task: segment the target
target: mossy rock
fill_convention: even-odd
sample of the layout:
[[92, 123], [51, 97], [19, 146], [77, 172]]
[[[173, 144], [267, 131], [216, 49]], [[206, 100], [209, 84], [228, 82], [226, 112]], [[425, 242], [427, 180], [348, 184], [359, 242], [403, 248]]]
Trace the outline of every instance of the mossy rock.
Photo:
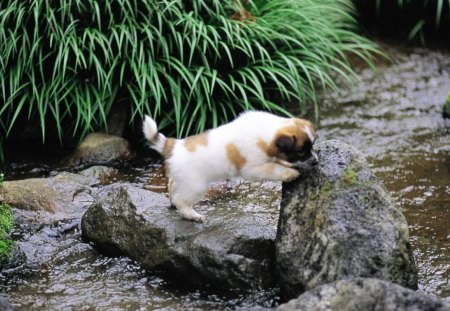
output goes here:
[[288, 299], [294, 298], [304, 292], [320, 285], [351, 277], [371, 277], [393, 282], [413, 289], [417, 289], [417, 272], [409, 240], [408, 226], [401, 210], [396, 207], [381, 181], [373, 173], [363, 155], [351, 146], [339, 141], [332, 140], [319, 143], [315, 146], [319, 156], [319, 164], [293, 182], [283, 184], [280, 216], [275, 244], [276, 273], [283, 298]]
[[14, 244], [14, 242], [10, 239], [9, 234], [13, 228], [14, 222], [13, 213], [12, 209], [9, 205], [5, 204], [0, 204], [0, 268], [9, 261]]
[[443, 106], [443, 117], [446, 118], [450, 118], [450, 94], [449, 94], [446, 101]]

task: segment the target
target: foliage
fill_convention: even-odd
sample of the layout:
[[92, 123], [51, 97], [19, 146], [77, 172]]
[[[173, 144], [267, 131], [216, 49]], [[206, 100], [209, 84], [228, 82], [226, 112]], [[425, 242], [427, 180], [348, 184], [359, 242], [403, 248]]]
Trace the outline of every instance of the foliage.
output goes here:
[[304, 113], [307, 100], [314, 101], [316, 87], [336, 87], [333, 79], [335, 72], [349, 80], [353, 74], [346, 57], [353, 53], [368, 61], [370, 53], [377, 51], [369, 41], [354, 33], [356, 22], [352, 16], [353, 8], [350, 0], [213, 0], [205, 1], [159, 0], [114, 0], [108, 1], [86, 0], [2, 0], [0, 4], [0, 125], [8, 135], [19, 119], [37, 120], [40, 125], [40, 134], [45, 141], [47, 130], [54, 127], [59, 138], [68, 133], [81, 137], [106, 123], [107, 116], [114, 104], [125, 101], [130, 103], [131, 121], [140, 121], [145, 113], [151, 114], [164, 126], [176, 124], [175, 132], [178, 136], [201, 131], [207, 126], [216, 126], [243, 110], [254, 109], [270, 110], [286, 114], [287, 103], [296, 103]]
[[13, 226], [14, 222], [12, 209], [9, 205], [5, 204], [1, 201], [1, 191], [3, 184], [4, 175], [0, 173], [0, 264], [8, 260], [14, 244], [12, 240], [9, 237], [9, 233]]
[[450, 25], [450, 0], [436, 0], [432, 1], [414, 0], [360, 0], [358, 1], [354, 0], [355, 5], [358, 7], [360, 12], [366, 17], [375, 14], [369, 22], [374, 25], [384, 25], [387, 31], [401, 34], [406, 31], [406, 35], [409, 40], [418, 40], [424, 45], [427, 36], [435, 36], [449, 38], [450, 33], [449, 29]]

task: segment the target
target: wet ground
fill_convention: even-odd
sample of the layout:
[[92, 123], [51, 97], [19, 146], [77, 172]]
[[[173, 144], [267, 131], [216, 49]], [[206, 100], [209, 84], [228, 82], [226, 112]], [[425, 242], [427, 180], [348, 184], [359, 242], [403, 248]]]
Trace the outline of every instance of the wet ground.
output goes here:
[[[450, 302], [450, 121], [446, 122], [441, 115], [442, 105], [450, 91], [450, 53], [415, 48], [410, 50], [387, 46], [387, 52], [392, 56], [393, 64], [381, 64], [375, 72], [369, 69], [360, 70], [359, 80], [354, 86], [335, 93], [328, 93], [320, 99], [321, 115], [319, 130], [320, 140], [331, 139], [340, 139], [353, 145], [365, 154], [377, 175], [384, 180], [386, 186], [405, 215], [409, 224], [411, 240], [419, 270], [420, 290], [440, 297]], [[156, 272], [145, 272], [127, 258], [108, 258], [100, 255], [89, 245], [81, 242], [79, 232], [72, 230], [64, 234], [55, 234], [52, 240], [56, 248], [52, 250], [51, 260], [45, 265], [23, 274], [5, 277], [2, 291], [18, 310], [61, 310], [148, 310], [197, 309], [201, 310], [272, 309], [278, 302], [277, 291], [247, 293], [243, 292], [214, 292], [206, 286], [201, 288], [188, 288]], [[244, 202], [250, 210], [258, 209], [276, 215], [280, 197], [280, 185], [272, 183], [239, 183], [232, 185], [217, 183], [203, 203], [218, 208], [242, 208]], [[108, 183], [125, 180], [150, 190], [164, 192], [166, 188], [160, 165], [156, 163], [148, 164], [120, 171], [103, 182]], [[28, 171], [28, 166], [16, 166], [15, 173], [10, 171], [10, 178], [20, 178], [20, 170]], [[45, 174], [45, 169], [34, 169], [34, 175]], [[41, 229], [59, 232], [57, 225]]]

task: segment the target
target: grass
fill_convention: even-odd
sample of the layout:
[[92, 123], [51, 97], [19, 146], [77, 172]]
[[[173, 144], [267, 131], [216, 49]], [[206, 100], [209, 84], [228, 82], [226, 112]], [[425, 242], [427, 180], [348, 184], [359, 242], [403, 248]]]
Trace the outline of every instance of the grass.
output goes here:
[[355, 33], [357, 23], [353, 16], [353, 6], [350, 0], [223, 0], [195, 1], [114, 0], [108, 1], [82, 0], [5, 0], [0, 2], [0, 120], [1, 129], [9, 136], [20, 119], [38, 123], [40, 135], [44, 143], [48, 135], [55, 135], [61, 140], [67, 135], [81, 137], [105, 125], [112, 106], [121, 102], [129, 102], [130, 122], [140, 125], [144, 113], [156, 118], [162, 127], [170, 126], [177, 136], [203, 131], [207, 127], [214, 127], [230, 119], [243, 110], [258, 109], [287, 114], [293, 102], [302, 113], [312, 108], [318, 116], [319, 107], [315, 100], [317, 88], [337, 88], [334, 81], [335, 73], [351, 81], [353, 72], [348, 62], [348, 56], [354, 54], [369, 62], [371, 53], [377, 52], [372, 43]]
[[4, 175], [0, 173], [0, 268], [1, 264], [7, 262], [10, 257], [14, 244], [14, 242], [10, 239], [9, 234], [13, 227], [14, 221], [12, 209], [10, 206], [1, 202], [1, 192], [3, 185], [3, 181]]

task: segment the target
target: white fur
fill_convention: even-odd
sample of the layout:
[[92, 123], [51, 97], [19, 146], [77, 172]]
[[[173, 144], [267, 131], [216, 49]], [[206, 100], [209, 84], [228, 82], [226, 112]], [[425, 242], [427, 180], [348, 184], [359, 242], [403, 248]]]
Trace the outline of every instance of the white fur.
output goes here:
[[146, 139], [151, 143], [151, 147], [155, 150], [162, 154], [166, 142], [166, 138], [163, 134], [159, 133], [158, 134], [157, 126], [156, 122], [150, 117], [146, 115], [143, 124], [143, 132]]
[[[280, 117], [266, 112], [245, 112], [232, 122], [206, 132], [207, 138], [207, 146], [197, 145], [194, 151], [186, 149], [185, 139], [177, 140], [174, 145], [170, 157], [165, 159], [169, 183], [169, 192], [171, 201], [177, 208], [183, 218], [203, 222], [206, 218], [199, 214], [191, 207], [203, 197], [207, 190], [209, 182], [240, 176], [254, 180], [290, 181], [296, 179], [299, 175], [298, 169], [293, 168], [292, 164], [268, 155], [257, 143], [261, 140], [269, 144], [279, 129], [294, 124], [293, 119]], [[161, 143], [167, 139], [155, 135], [163, 135], [158, 133], [155, 121], [147, 116], [144, 122], [143, 130], [146, 138], [152, 143], [151, 147], [161, 153], [164, 147]], [[227, 157], [226, 146], [231, 143], [245, 160], [245, 164], [239, 168]], [[314, 136], [313, 130], [306, 126], [305, 132], [310, 137]]]

